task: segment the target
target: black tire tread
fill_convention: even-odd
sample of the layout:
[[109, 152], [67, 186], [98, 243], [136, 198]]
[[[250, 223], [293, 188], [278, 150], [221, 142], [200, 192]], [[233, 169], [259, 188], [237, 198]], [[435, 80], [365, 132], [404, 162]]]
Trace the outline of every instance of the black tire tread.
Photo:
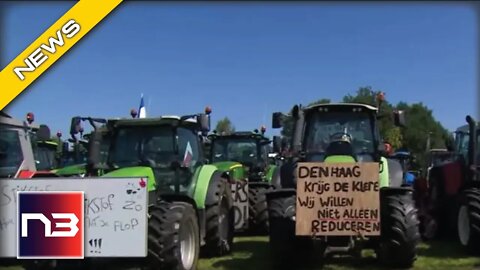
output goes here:
[[267, 234], [269, 229], [269, 225], [268, 208], [267, 201], [265, 193], [273, 189], [273, 187], [262, 186], [258, 185], [257, 186], [249, 186], [249, 223], [250, 231], [254, 233], [261, 234]]
[[272, 259], [279, 268], [284, 269], [300, 269], [301, 264], [308, 264], [312, 257], [311, 254], [313, 251], [313, 240], [308, 237], [296, 237], [295, 230], [295, 221], [291, 219], [295, 215], [294, 211], [287, 212], [286, 210], [291, 207], [295, 207], [296, 201], [296, 196], [285, 196], [268, 200], [268, 212], [270, 225], [269, 232], [269, 242]]
[[417, 247], [421, 239], [419, 231], [419, 222], [414, 200], [410, 193], [403, 193], [399, 194], [392, 194], [383, 196], [381, 211], [381, 245], [377, 253], [380, 260], [384, 265], [392, 267], [408, 268], [412, 267], [417, 258]]
[[470, 222], [470, 239], [471, 239], [466, 247], [469, 252], [473, 254], [479, 254], [480, 243], [480, 189], [476, 188], [470, 188], [463, 191], [462, 198], [462, 204], [466, 204], [468, 211]]
[[[183, 269], [180, 252], [179, 229], [177, 225], [179, 223], [186, 217], [192, 218], [196, 224], [197, 232], [198, 234], [198, 219], [195, 210], [191, 204], [184, 202], [158, 202], [157, 204], [150, 207], [149, 212], [150, 217], [148, 224], [148, 256], [149, 266], [152, 269]], [[199, 244], [198, 244], [196, 261], [198, 260]], [[194, 266], [195, 268], [196, 263], [195, 261]]]
[[[232, 196], [230, 185], [226, 179], [213, 177], [212, 181], [215, 181], [208, 187], [211, 189], [208, 193], [205, 207], [206, 211], [206, 228], [205, 245], [203, 249], [204, 255], [208, 257], [224, 256], [232, 252], [234, 228], [234, 214], [233, 209], [228, 200], [228, 196]], [[222, 207], [227, 207], [228, 214], [229, 230], [227, 239], [222, 239], [219, 228], [220, 228], [218, 217], [222, 211]]]

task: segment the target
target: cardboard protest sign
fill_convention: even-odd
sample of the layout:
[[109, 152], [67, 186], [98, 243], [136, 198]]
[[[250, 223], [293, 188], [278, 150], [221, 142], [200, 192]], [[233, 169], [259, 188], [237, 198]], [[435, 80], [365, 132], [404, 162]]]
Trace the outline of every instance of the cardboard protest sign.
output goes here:
[[297, 171], [296, 223], [296, 234], [308, 236], [352, 236], [356, 235], [371, 236], [380, 235], [380, 221], [379, 164], [371, 162], [367, 163], [324, 163], [307, 162], [298, 164]]

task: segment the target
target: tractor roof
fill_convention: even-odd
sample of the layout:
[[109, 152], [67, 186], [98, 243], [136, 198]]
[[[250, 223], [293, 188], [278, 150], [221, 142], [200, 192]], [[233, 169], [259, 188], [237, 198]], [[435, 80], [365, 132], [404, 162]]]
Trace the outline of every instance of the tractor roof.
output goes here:
[[13, 118], [11, 116], [6, 113], [2, 111], [0, 111], [0, 117]]
[[15, 128], [30, 129], [37, 130], [40, 128], [39, 126], [35, 124], [30, 124], [30, 126], [27, 122], [18, 120], [10, 117], [4, 117], [3, 115], [1, 116], [0, 117], [0, 125], [8, 126], [11, 128]]
[[222, 138], [223, 139], [242, 139], [249, 138], [267, 141], [269, 141], [269, 139], [263, 135], [259, 133], [257, 133], [250, 131], [237, 131], [239, 132], [235, 132], [228, 134], [223, 135], [219, 134], [211, 134], [207, 137], [210, 139]]
[[394, 152], [393, 155], [394, 156], [410, 156], [411, 154], [410, 152], [406, 151], [396, 151], [398, 152]]
[[[456, 133], [469, 133], [469, 125], [467, 124], [462, 126], [461, 126], [457, 128]], [[477, 122], [477, 125], [480, 125], [480, 122]], [[480, 128], [478, 129], [479, 131], [480, 129]]]
[[456, 132], [461, 133], [468, 133], [469, 131], [469, 127], [468, 125], [464, 125], [459, 127], [456, 129]]
[[305, 110], [309, 111], [318, 108], [328, 108], [330, 107], [338, 109], [345, 108], [363, 108], [375, 114], [378, 110], [378, 108], [367, 104], [359, 103], [329, 103], [327, 104], [317, 104], [309, 106], [304, 109]]
[[197, 121], [194, 117], [182, 120], [182, 117], [178, 116], [159, 116], [161, 117], [141, 118], [127, 118], [111, 119], [107, 121], [111, 124], [109, 125], [120, 126], [141, 126], [164, 125], [177, 125], [182, 124], [182, 126], [196, 127]]

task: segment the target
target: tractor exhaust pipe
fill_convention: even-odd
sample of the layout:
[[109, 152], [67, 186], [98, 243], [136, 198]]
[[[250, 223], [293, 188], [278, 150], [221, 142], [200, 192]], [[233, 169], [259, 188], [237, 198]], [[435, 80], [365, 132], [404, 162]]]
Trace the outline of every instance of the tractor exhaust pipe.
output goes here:
[[469, 160], [469, 164], [468, 164], [471, 171], [472, 175], [471, 179], [475, 181], [477, 177], [476, 170], [477, 162], [476, 157], [477, 159], [477, 152], [476, 154], [477, 146], [477, 124], [474, 118], [469, 115], [465, 118], [469, 126], [469, 147], [468, 152]]

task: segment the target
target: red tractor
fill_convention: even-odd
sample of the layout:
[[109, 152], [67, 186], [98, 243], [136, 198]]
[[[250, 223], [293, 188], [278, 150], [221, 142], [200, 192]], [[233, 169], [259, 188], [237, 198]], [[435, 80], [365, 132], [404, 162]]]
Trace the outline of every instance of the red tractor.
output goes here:
[[27, 121], [21, 121], [13, 118], [2, 112], [0, 115], [0, 178], [26, 178], [51, 177], [56, 175], [48, 171], [39, 171], [37, 168], [38, 161], [35, 157], [36, 141], [46, 141], [50, 140], [50, 131], [47, 125], [42, 125], [38, 126], [33, 124], [33, 114], [29, 113], [27, 116]]
[[457, 129], [455, 133], [455, 143], [448, 148], [453, 148], [453, 154], [446, 151], [432, 153], [432, 164], [427, 168], [426, 181], [426, 189], [424, 194], [423, 212], [423, 233], [426, 238], [432, 238], [438, 236], [456, 236], [463, 247], [471, 251], [480, 251], [477, 246], [480, 242], [480, 194], [479, 171], [479, 157], [478, 138], [479, 124], [470, 116], [466, 117], [467, 124]]

